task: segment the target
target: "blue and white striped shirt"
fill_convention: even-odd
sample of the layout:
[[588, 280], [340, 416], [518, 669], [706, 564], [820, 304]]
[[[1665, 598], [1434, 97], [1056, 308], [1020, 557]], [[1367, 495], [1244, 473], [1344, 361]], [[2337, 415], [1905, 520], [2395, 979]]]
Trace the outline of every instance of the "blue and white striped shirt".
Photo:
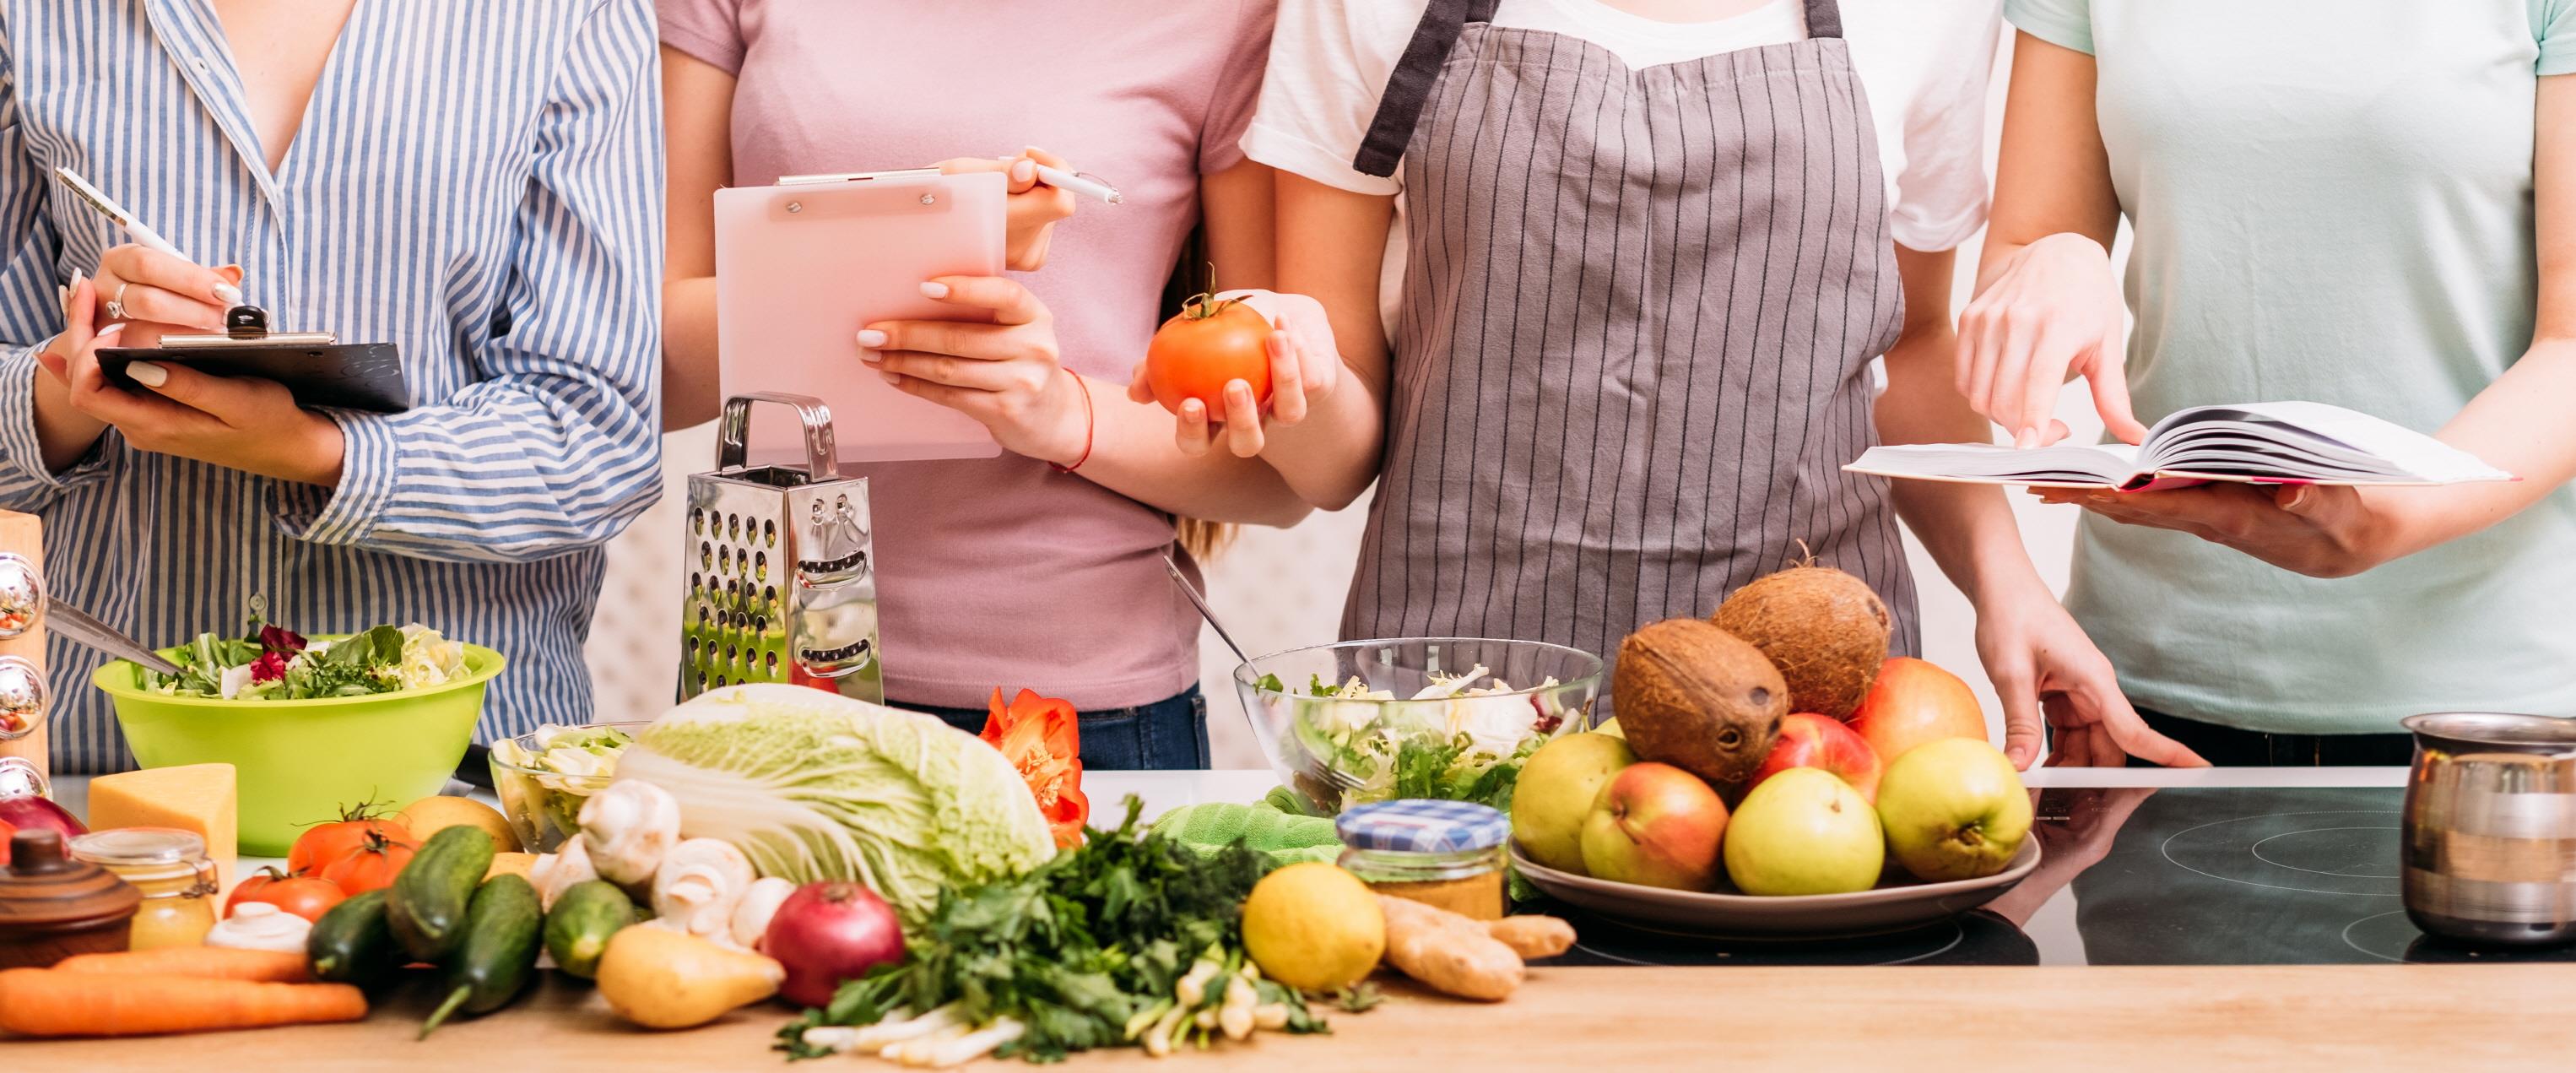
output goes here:
[[[154, 646], [241, 627], [253, 595], [265, 596], [269, 620], [309, 633], [415, 621], [504, 652], [512, 665], [490, 692], [482, 738], [592, 714], [582, 650], [602, 579], [602, 546], [657, 496], [662, 186], [656, 33], [650, 0], [364, 0], [349, 17], [278, 173], [270, 175], [221, 27], [208, 0], [12, 0], [0, 20], [0, 507], [41, 515], [52, 591]], [[346, 342], [390, 341], [400, 349], [416, 407], [400, 415], [331, 414], [346, 435], [345, 475], [335, 491], [133, 450], [111, 429], [91, 456], [60, 475], [46, 471], [30, 421], [35, 347], [63, 328], [56, 289], [124, 236], [49, 177], [53, 166], [69, 166], [206, 264], [241, 263], [246, 295], [281, 330], [333, 330]], [[106, 699], [87, 684], [101, 657], [57, 638], [49, 649], [55, 767], [73, 772], [130, 766]]]

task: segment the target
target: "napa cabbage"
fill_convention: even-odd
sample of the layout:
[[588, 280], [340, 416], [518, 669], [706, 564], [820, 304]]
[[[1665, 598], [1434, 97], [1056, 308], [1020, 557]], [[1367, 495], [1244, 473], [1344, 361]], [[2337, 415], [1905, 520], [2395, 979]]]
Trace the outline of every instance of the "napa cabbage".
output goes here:
[[944, 887], [972, 887], [1026, 872], [1054, 855], [1054, 839], [1025, 782], [997, 749], [936, 719], [793, 684], [747, 684], [715, 690], [682, 704], [650, 723], [618, 760], [616, 780], [641, 779], [665, 789], [681, 803], [683, 837], [720, 839], [741, 848], [760, 873], [801, 883], [824, 879], [857, 880], [888, 899], [911, 925], [933, 910]]

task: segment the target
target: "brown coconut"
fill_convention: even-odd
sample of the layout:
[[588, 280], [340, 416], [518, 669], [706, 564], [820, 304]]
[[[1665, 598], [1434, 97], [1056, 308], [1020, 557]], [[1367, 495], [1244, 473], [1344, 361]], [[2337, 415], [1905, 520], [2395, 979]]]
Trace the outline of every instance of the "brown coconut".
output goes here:
[[1743, 784], [1759, 768], [1777, 737], [1782, 718], [1790, 712], [1788, 687], [1779, 673], [1756, 647], [1703, 619], [1674, 619], [1647, 625], [1629, 636], [1620, 647], [1614, 676], [1613, 701], [1619, 725], [1639, 758], [1678, 766], [1723, 789]]
[[1809, 562], [1755, 580], [1727, 598], [1712, 619], [1716, 626], [1750, 643], [1765, 655], [1787, 683], [1791, 710], [1848, 719], [1865, 697], [1888, 654], [1892, 619], [1885, 605], [1864, 581], [1843, 571]]

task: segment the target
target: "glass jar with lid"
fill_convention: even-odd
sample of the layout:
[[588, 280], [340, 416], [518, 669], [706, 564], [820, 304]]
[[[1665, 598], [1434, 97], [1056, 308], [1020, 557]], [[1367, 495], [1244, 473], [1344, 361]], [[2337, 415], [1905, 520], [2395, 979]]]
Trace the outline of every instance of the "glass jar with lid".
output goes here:
[[73, 856], [109, 869], [141, 892], [143, 900], [131, 923], [130, 949], [200, 945], [217, 920], [218, 877], [202, 836], [176, 828], [130, 827], [96, 831], [76, 837], [69, 846]]
[[1337, 863], [1377, 892], [1443, 908], [1477, 920], [1499, 919], [1505, 908], [1503, 847], [1511, 829], [1504, 813], [1479, 803], [1436, 800], [1396, 800], [1360, 806], [1343, 813], [1336, 821], [1336, 831], [1345, 847]]

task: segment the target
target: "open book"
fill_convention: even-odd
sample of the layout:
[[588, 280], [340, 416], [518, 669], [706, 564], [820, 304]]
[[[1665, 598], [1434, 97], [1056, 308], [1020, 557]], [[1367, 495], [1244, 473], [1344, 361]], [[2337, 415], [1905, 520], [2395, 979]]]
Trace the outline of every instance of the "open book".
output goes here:
[[2446, 484], [2517, 479], [2472, 455], [2387, 421], [2332, 405], [2295, 401], [2188, 408], [2157, 422], [2141, 444], [2063, 445], [2032, 449], [1983, 444], [1873, 446], [1845, 470], [1891, 477], [1981, 483], [2136, 489], [2211, 481], [2369, 485]]

